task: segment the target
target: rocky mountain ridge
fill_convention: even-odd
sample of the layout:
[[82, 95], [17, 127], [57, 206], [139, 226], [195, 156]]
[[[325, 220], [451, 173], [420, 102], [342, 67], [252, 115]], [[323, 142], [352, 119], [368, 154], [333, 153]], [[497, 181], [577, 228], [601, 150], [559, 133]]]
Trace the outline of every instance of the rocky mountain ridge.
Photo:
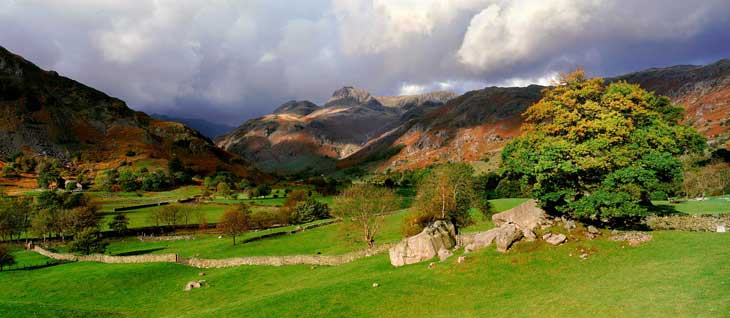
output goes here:
[[23, 58], [0, 47], [0, 156], [6, 158], [18, 152], [23, 152], [27, 154], [53, 157], [67, 162], [76, 157], [83, 162], [101, 167], [114, 166], [120, 162], [129, 162], [137, 160], [165, 161], [173, 156], [180, 158], [186, 166], [200, 173], [212, 172], [222, 168], [234, 171], [242, 175], [253, 173], [240, 157], [215, 147], [211, 140], [197, 131], [179, 123], [155, 119], [142, 112], [131, 110], [123, 101], [51, 71], [45, 71]]
[[447, 92], [438, 92], [422, 95], [382, 97], [373, 96], [366, 91], [348, 86], [335, 91], [326, 103], [320, 107], [308, 101], [292, 101], [282, 104], [270, 115], [250, 120], [230, 133], [216, 139], [216, 143], [219, 147], [241, 155], [256, 163], [259, 168], [269, 172], [290, 173], [320, 171], [329, 171], [335, 168], [336, 161], [357, 151], [372, 138], [398, 126], [404, 122], [439, 106], [457, 95]]
[[[448, 102], [431, 113], [413, 119], [372, 139], [358, 151], [345, 158], [338, 164], [341, 168], [364, 162], [375, 154], [397, 148], [401, 150], [379, 165], [379, 169], [411, 169], [423, 167], [433, 163], [456, 161], [487, 162], [492, 168], [498, 165], [498, 155], [505, 143], [521, 133], [522, 118], [521, 113], [532, 104], [540, 99], [540, 92], [543, 87], [534, 86], [506, 88], [491, 87], [469, 92]], [[691, 125], [708, 138], [709, 144], [713, 147], [730, 148], [730, 59], [725, 59], [705, 66], [683, 65], [665, 68], [655, 68], [606, 79], [606, 81], [624, 81], [640, 84], [644, 89], [670, 97], [673, 103], [685, 109], [685, 122]]]

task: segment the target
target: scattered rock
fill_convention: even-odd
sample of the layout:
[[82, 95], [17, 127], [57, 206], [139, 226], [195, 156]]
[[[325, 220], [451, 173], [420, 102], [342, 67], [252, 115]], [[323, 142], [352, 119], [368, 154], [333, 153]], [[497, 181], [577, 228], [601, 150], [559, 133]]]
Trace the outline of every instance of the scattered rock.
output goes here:
[[590, 224], [587, 228], [587, 231], [592, 234], [600, 234], [600, 231], [595, 227], [591, 225]]
[[455, 229], [453, 225], [444, 221], [437, 221], [427, 227], [419, 234], [404, 239], [389, 250], [391, 264], [396, 267], [419, 262], [430, 259], [436, 256], [439, 250], [443, 249], [448, 250], [456, 245], [456, 240]]
[[199, 272], [198, 275], [200, 276], [204, 276], [207, 274], [204, 272]]
[[541, 224], [547, 224], [548, 218], [545, 211], [538, 207], [536, 200], [530, 200], [509, 210], [492, 215], [492, 221], [499, 227], [511, 223], [516, 225], [519, 229], [523, 231], [523, 235], [529, 239], [528, 231], [533, 231], [538, 228]]
[[434, 262], [431, 262], [430, 264], [429, 262], [428, 269], [430, 269], [434, 268], [436, 264]]
[[184, 288], [184, 291], [189, 291], [195, 288], [201, 288], [202, 285], [201, 282], [191, 281], [187, 283]]
[[504, 253], [511, 247], [514, 242], [520, 239], [523, 235], [522, 231], [519, 230], [515, 224], [508, 223], [500, 227], [495, 239], [495, 243], [497, 251]]
[[591, 225], [590, 224], [587, 228], [587, 232], [585, 236], [590, 240], [592, 240], [600, 236], [601, 234], [600, 230], [599, 230], [595, 227]]
[[546, 238], [544, 234], [543, 238], [548, 244], [555, 245], [559, 245], [563, 243], [567, 240], [567, 237], [563, 234], [556, 234], [548, 233], [547, 238]]
[[629, 246], [635, 246], [651, 240], [653, 238], [651, 235], [640, 232], [622, 232], [624, 233], [616, 232], [618, 233], [613, 235], [609, 238], [613, 241], [627, 241]]
[[533, 231], [529, 230], [523, 230], [524, 239], [527, 241], [533, 241], [537, 239], [537, 236]]
[[464, 263], [465, 261], [465, 256], [459, 256], [457, 259], [457, 263]]
[[376, 282], [372, 284], [372, 287], [375, 288], [379, 287], [379, 283]]
[[576, 228], [576, 224], [575, 221], [568, 219], [564, 219], [563, 222], [563, 227], [569, 232]]
[[585, 253], [583, 253], [579, 256], [581, 260], [586, 260], [588, 258], [589, 254]]
[[221, 239], [224, 238], [220, 235], [219, 234], [218, 239]]
[[443, 248], [439, 250], [437, 254], [438, 254], [439, 260], [443, 262], [444, 261], [448, 258], [453, 255], [453, 252], [451, 250], [445, 249], [443, 249]]

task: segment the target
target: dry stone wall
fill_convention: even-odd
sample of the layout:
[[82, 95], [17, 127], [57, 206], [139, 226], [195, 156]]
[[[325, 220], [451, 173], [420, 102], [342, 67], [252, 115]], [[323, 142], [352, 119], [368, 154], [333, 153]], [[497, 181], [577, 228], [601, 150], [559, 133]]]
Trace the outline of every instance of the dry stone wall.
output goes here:
[[649, 216], [646, 221], [647, 225], [653, 230], [671, 230], [692, 231], [715, 232], [724, 232], [727, 227], [730, 227], [730, 214], [720, 214], [716, 215], [680, 215], [658, 216]]
[[283, 256], [255, 256], [234, 258], [222, 259], [214, 259], [192, 258], [181, 261], [181, 262], [197, 268], [216, 268], [233, 267], [245, 265], [254, 265], [273, 266], [296, 265], [336, 266], [348, 263], [358, 259], [379, 254], [388, 250], [393, 244], [384, 244], [371, 249], [362, 250], [342, 255], [305, 255]]
[[36, 245], [33, 250], [38, 253], [53, 259], [67, 261], [82, 261], [108, 263], [155, 263], [164, 262], [173, 263], [177, 261], [177, 254], [155, 254], [143, 255], [121, 256], [113, 256], [100, 254], [82, 255], [81, 256], [67, 253], [57, 253], [46, 250]]
[[276, 266], [293, 265], [304, 265], [335, 266], [345, 264], [358, 259], [379, 254], [388, 250], [393, 244], [384, 244], [371, 249], [362, 250], [341, 255], [305, 255], [283, 256], [256, 256], [222, 259], [184, 258], [180, 258], [175, 254], [159, 254], [124, 256], [114, 256], [98, 254], [86, 255], [81, 256], [65, 253], [57, 253], [49, 251], [37, 246], [33, 248], [35, 252], [56, 260], [71, 261], [99, 262], [104, 263], [156, 263], [163, 262], [184, 264], [198, 268], [221, 268], [248, 265]]

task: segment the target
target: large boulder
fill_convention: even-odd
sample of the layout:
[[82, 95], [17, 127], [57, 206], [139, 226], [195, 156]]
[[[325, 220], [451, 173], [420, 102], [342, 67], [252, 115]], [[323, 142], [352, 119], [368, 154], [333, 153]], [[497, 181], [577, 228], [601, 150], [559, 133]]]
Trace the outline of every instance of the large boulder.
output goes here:
[[447, 250], [453, 248], [456, 244], [456, 240], [455, 229], [453, 224], [443, 221], [437, 221], [427, 227], [419, 234], [404, 239], [389, 250], [391, 264], [396, 267], [419, 262], [431, 259], [437, 256], [439, 250], [443, 249]]
[[453, 252], [451, 250], [442, 248], [442, 249], [439, 250], [437, 254], [438, 254], [439, 260], [443, 262], [444, 261], [450, 257], [453, 256]]
[[547, 221], [548, 217], [545, 211], [540, 208], [535, 200], [529, 200], [509, 210], [492, 215], [492, 220], [496, 226], [500, 227], [503, 225], [510, 223], [515, 224], [523, 233], [523, 235], [531, 239], [534, 239], [534, 230]]
[[473, 234], [470, 241], [464, 248], [465, 252], [471, 252], [488, 246], [492, 244], [497, 236], [501, 228], [495, 228], [490, 230]]
[[523, 232], [515, 224], [509, 223], [500, 227], [495, 240], [496, 250], [503, 253], [507, 251], [515, 241], [520, 240], [523, 236]]

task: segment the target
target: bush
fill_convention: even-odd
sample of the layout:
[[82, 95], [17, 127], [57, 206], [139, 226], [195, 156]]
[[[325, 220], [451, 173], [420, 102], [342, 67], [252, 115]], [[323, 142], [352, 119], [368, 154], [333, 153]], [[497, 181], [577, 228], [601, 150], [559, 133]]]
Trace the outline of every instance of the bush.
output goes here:
[[163, 170], [159, 169], [151, 173], [144, 174], [142, 178], [142, 182], [141, 189], [145, 191], [158, 191], [162, 190], [168, 186], [168, 178]]
[[0, 271], [6, 266], [11, 266], [15, 264], [16, 263], [15, 259], [6, 245], [0, 245]]
[[666, 192], [662, 191], [655, 191], [651, 193], [651, 200], [664, 200], [662, 201], [668, 200], [668, 196]]
[[137, 180], [137, 176], [133, 172], [129, 170], [124, 170], [119, 173], [118, 181], [120, 185], [122, 190], [126, 192], [131, 192], [135, 191], [139, 189], [139, 184]]
[[401, 226], [401, 231], [404, 236], [411, 236], [415, 235], [419, 233], [427, 226], [432, 223], [436, 220], [433, 214], [424, 213], [414, 210], [408, 214], [404, 220]]
[[94, 253], [104, 253], [108, 244], [108, 242], [102, 240], [100, 234], [96, 228], [86, 228], [75, 234], [74, 240], [70, 245], [70, 251], [77, 252], [82, 254], [87, 255]]
[[65, 184], [65, 189], [69, 191], [75, 190], [76, 188], [77, 182], [73, 181], [67, 181]]
[[327, 204], [318, 201], [312, 198], [308, 198], [307, 200], [303, 201], [297, 203], [296, 207], [292, 216], [292, 222], [298, 224], [306, 223], [311, 222], [316, 220], [325, 219], [330, 217], [329, 208]]
[[525, 191], [523, 191], [522, 186], [519, 180], [512, 180], [508, 178], [502, 178], [499, 182], [494, 191], [497, 198], [518, 198], [527, 197]]
[[282, 224], [282, 218], [281, 214], [269, 211], [260, 211], [253, 213], [250, 217], [250, 223], [252, 228], [263, 229], [273, 227], [273, 226]]
[[108, 223], [109, 228], [114, 231], [120, 234], [124, 233], [128, 228], [129, 220], [126, 216], [126, 215], [122, 213], [123, 214], [118, 214], [114, 216], [112, 220]]

